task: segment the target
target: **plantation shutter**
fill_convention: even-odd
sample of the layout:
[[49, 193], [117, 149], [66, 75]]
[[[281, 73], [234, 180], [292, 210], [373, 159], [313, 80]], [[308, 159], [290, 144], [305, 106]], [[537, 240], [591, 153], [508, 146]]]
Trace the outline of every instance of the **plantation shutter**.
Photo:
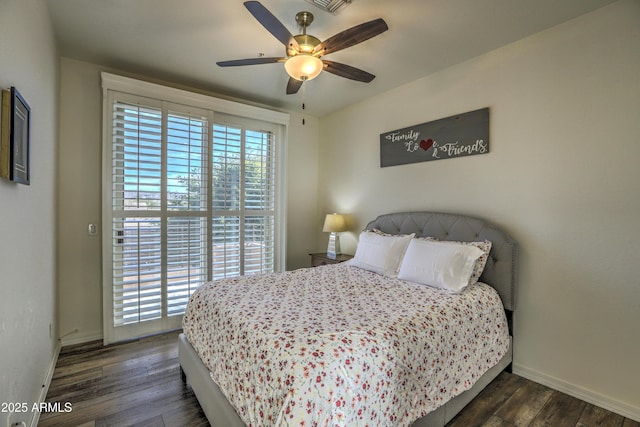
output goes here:
[[113, 245], [113, 318], [116, 326], [158, 318], [162, 315], [161, 238], [161, 180], [162, 158], [161, 146], [162, 114], [160, 109], [119, 102], [113, 104], [113, 150], [112, 167]]
[[274, 133], [257, 123], [246, 124], [246, 119], [237, 124], [231, 119], [221, 122], [217, 120], [213, 127], [213, 157], [212, 162], [213, 198], [213, 277], [217, 278], [270, 272], [274, 271], [275, 235], [275, 148]]
[[204, 117], [197, 117], [171, 111], [168, 115], [167, 136], [167, 218], [166, 239], [167, 261], [167, 316], [181, 315], [184, 311], [189, 297], [197, 287], [208, 280], [207, 266], [208, 216], [208, 120]]
[[273, 271], [274, 265], [274, 237], [275, 191], [274, 148], [273, 133], [253, 130], [246, 133], [245, 154], [245, 178], [244, 204], [245, 218], [245, 274], [259, 274]]
[[[283, 239], [283, 222], [277, 215], [283, 201], [278, 197], [277, 136], [282, 134], [280, 125], [216, 112], [210, 109], [115, 91], [108, 89], [105, 93], [105, 125], [103, 229], [105, 342], [108, 343], [181, 327], [181, 319], [190, 296], [201, 284], [217, 278], [268, 272], [282, 269]], [[190, 93], [184, 99], [189, 102], [202, 100]], [[127, 88], [136, 90], [145, 83], [137, 82]]]

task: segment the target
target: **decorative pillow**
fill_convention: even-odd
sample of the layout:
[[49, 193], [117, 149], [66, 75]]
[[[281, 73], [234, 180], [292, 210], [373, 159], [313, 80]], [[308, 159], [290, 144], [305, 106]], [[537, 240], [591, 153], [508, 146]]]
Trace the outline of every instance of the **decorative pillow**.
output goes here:
[[[492, 245], [492, 242], [488, 240], [483, 241], [469, 242], [451, 242], [460, 244], [474, 246], [478, 248], [483, 251], [483, 255], [477, 259], [474, 265], [474, 269], [469, 281], [468, 285], [471, 285], [477, 282], [482, 274], [489, 256]], [[440, 242], [441, 240], [431, 237], [421, 237], [421, 239]]]
[[476, 283], [480, 278], [484, 270], [492, 245], [491, 241], [486, 240], [482, 242], [460, 242], [468, 245], [474, 246], [480, 249], [483, 253], [475, 262], [473, 272], [471, 276], [469, 281], [469, 285]]
[[476, 260], [483, 255], [483, 251], [472, 245], [468, 245], [452, 242], [421, 239], [413, 239], [410, 243], [403, 258], [398, 276], [399, 279], [444, 289], [458, 294], [469, 284]]
[[[374, 228], [375, 229], [367, 230], [367, 232], [369, 232], [384, 236], [390, 236], [394, 237], [399, 235], [397, 234], [395, 234], [395, 235], [381, 231], [380, 229]], [[405, 235], [400, 235], [403, 236]]]
[[350, 263], [351, 265], [391, 277], [397, 277], [399, 267], [407, 247], [413, 238], [415, 234], [394, 236], [381, 234], [374, 232], [364, 231], [360, 233], [359, 240], [354, 257]]

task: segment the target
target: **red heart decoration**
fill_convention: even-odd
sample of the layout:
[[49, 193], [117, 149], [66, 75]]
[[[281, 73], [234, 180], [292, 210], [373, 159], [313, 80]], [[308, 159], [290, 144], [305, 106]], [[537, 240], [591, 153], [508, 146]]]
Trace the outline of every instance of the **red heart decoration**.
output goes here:
[[429, 140], [421, 140], [419, 146], [425, 151], [426, 151], [433, 146], [433, 140], [431, 139], [427, 139]]

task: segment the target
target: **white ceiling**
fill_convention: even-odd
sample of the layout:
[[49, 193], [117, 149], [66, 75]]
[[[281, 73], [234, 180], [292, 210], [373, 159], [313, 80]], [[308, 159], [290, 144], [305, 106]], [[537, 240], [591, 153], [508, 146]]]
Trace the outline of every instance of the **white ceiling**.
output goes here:
[[287, 76], [281, 63], [229, 68], [218, 68], [216, 61], [258, 57], [262, 53], [267, 57], [284, 55], [284, 47], [256, 21], [239, 0], [47, 0], [62, 55], [196, 88], [285, 109], [299, 109], [304, 100], [307, 113], [320, 116], [487, 52], [606, 5], [613, 0], [356, 0], [336, 17], [302, 0], [260, 0], [294, 35], [300, 33], [293, 16], [302, 9], [312, 12], [316, 18], [307, 32], [323, 40], [349, 27], [380, 17], [388, 23], [388, 31], [361, 44], [327, 55], [326, 59], [345, 63], [377, 75], [371, 83], [356, 82], [324, 72], [316, 79], [305, 83], [297, 95], [285, 95]]

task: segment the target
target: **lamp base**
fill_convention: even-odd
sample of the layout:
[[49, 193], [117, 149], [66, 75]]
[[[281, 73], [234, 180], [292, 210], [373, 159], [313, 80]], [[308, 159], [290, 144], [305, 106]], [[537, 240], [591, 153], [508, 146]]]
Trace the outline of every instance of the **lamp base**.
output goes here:
[[339, 237], [337, 233], [335, 232], [331, 232], [329, 238], [328, 246], [327, 251], [327, 256], [331, 258], [335, 258], [336, 256], [341, 254], [340, 248]]

